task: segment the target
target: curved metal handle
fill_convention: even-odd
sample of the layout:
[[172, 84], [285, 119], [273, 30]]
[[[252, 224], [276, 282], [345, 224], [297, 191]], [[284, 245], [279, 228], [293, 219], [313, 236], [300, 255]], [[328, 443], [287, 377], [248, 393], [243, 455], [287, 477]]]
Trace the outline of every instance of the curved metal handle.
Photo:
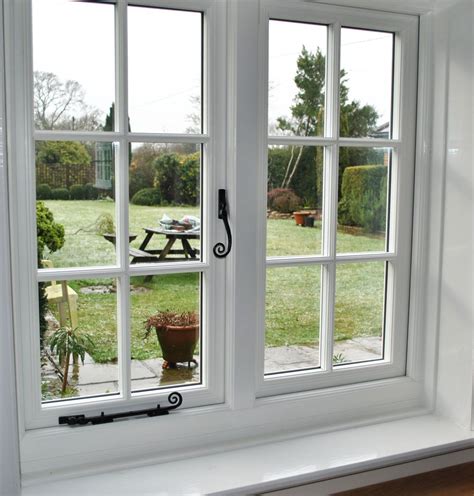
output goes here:
[[224, 243], [220, 242], [215, 245], [213, 249], [214, 255], [218, 258], [224, 258], [230, 253], [232, 246], [232, 235], [228, 219], [227, 202], [225, 189], [219, 189], [218, 196], [218, 218], [223, 220], [224, 225], [226, 230], [228, 241], [227, 249]]

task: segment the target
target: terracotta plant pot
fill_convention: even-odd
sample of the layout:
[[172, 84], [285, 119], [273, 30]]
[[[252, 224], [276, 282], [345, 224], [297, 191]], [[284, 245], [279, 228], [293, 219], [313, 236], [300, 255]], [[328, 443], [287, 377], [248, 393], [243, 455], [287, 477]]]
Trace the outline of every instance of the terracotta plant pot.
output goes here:
[[302, 211], [298, 212], [294, 212], [294, 214], [293, 214], [295, 219], [296, 225], [303, 226], [305, 225], [305, 218], [311, 213], [307, 212], [303, 212]]
[[162, 368], [175, 368], [178, 362], [192, 362], [196, 363], [193, 357], [194, 353], [199, 337], [199, 325], [177, 326], [168, 325], [164, 328], [156, 329], [157, 336], [163, 355], [164, 363]]

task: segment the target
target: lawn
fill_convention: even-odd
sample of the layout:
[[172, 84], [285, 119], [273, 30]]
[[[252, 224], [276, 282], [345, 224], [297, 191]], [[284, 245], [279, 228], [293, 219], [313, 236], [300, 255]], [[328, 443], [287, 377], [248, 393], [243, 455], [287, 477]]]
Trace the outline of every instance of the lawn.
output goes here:
[[[321, 268], [313, 266], [274, 268], [267, 270], [266, 346], [316, 344], [319, 339], [319, 315]], [[376, 336], [381, 334], [383, 310], [384, 262], [371, 263], [338, 265], [337, 273], [335, 339], [339, 340], [362, 336]], [[132, 358], [143, 359], [161, 356], [155, 335], [144, 340], [146, 318], [159, 310], [187, 311], [199, 309], [199, 277], [195, 274], [176, 274], [163, 276], [155, 276], [151, 282], [144, 282], [142, 277], [132, 278], [131, 311], [131, 346]], [[104, 213], [114, 214], [114, 203], [107, 201], [45, 201], [57, 221], [65, 226], [66, 242], [61, 250], [48, 256], [56, 267], [70, 267], [115, 264], [115, 251], [113, 245], [91, 230], [97, 215]], [[117, 359], [116, 282], [111, 280], [95, 279], [68, 282], [79, 294], [79, 327], [92, 335], [95, 345], [93, 357], [96, 362], [112, 362]], [[314, 229], [297, 227], [293, 220], [269, 219], [268, 224], [268, 255], [297, 255], [318, 254], [321, 250], [321, 226], [319, 222]], [[130, 231], [139, 235], [133, 245], [138, 247], [143, 238], [143, 227], [156, 226], [164, 213], [177, 220], [186, 214], [199, 215], [198, 208], [174, 207], [151, 207], [130, 205]], [[383, 249], [384, 240], [379, 237], [360, 236], [338, 232], [338, 252], [373, 251]]]

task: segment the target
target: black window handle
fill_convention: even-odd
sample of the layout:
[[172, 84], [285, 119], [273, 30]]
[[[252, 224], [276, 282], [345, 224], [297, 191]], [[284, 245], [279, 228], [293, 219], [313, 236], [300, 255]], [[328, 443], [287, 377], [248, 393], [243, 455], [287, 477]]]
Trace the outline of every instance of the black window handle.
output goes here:
[[224, 225], [226, 230], [228, 241], [227, 249], [224, 243], [220, 242], [215, 245], [213, 249], [214, 255], [218, 258], [224, 258], [230, 253], [232, 246], [232, 235], [228, 220], [227, 200], [226, 193], [226, 189], [219, 189], [218, 194], [218, 218], [223, 220]]

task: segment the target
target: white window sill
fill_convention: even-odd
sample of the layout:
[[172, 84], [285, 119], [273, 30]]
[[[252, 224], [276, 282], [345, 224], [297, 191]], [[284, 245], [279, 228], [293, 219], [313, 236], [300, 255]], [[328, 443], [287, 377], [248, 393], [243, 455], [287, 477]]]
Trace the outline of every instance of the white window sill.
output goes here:
[[83, 495], [141, 495], [252, 494], [289, 487], [373, 469], [474, 447], [474, 434], [469, 430], [460, 428], [447, 420], [431, 415], [417, 417], [328, 433], [302, 437], [177, 461], [33, 485], [23, 488], [21, 496], [50, 496], [54, 494]]

